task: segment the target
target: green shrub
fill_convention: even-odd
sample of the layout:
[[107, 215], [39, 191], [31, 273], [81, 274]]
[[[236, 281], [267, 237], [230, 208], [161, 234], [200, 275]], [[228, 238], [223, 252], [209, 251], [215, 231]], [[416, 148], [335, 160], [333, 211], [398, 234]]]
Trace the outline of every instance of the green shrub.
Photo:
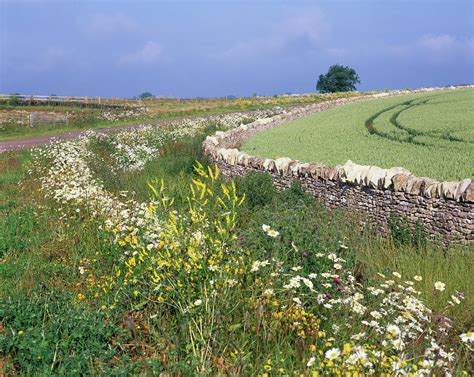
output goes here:
[[[53, 292], [46, 294], [34, 294], [29, 297], [24, 295], [0, 300], [0, 321], [3, 325], [4, 330], [0, 332], [0, 355], [7, 355], [12, 365], [7, 363], [3, 368], [7, 374], [19, 369], [22, 374], [33, 375], [42, 375], [59, 374], [78, 375], [102, 363], [110, 363], [119, 353], [118, 348], [124, 333], [119, 326], [105, 320], [102, 314], [73, 302], [70, 294]], [[115, 337], [115, 345], [111, 342]]]
[[18, 105], [19, 101], [17, 96], [18, 95], [14, 94], [10, 96], [7, 102], [8, 105], [14, 106]]
[[276, 194], [276, 190], [272, 182], [271, 176], [267, 173], [263, 174], [255, 172], [252, 172], [242, 177], [239, 177], [236, 181], [237, 188], [240, 194], [246, 194], [246, 199], [245, 203], [249, 209], [259, 206], [264, 206], [272, 202], [273, 199]]

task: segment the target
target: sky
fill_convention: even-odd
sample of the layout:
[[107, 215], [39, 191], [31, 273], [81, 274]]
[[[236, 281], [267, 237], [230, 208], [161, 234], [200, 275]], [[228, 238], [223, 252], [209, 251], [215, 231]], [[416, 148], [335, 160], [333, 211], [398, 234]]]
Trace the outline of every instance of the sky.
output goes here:
[[474, 0], [370, 0], [290, 1], [268, 0], [238, 1], [234, 0], [206, 1], [149, 1], [0, 0], [0, 94], [75, 95], [111, 97], [132, 97], [146, 91], [158, 96], [187, 98], [194, 97], [248, 96], [314, 92], [318, 76], [327, 71], [331, 64], [347, 65], [355, 69], [361, 80], [360, 91], [438, 86], [474, 83]]

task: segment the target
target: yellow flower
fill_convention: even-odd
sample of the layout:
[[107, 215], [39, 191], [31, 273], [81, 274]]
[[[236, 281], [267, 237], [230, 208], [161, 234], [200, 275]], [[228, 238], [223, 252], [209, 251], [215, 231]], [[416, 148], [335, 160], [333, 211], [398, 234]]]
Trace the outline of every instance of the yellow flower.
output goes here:
[[19, 331], [18, 332], [19, 337], [20, 336], [24, 334], [24, 332], [25, 331], [21, 330]]
[[77, 297], [79, 301], [85, 300], [86, 297], [82, 293], [78, 293]]

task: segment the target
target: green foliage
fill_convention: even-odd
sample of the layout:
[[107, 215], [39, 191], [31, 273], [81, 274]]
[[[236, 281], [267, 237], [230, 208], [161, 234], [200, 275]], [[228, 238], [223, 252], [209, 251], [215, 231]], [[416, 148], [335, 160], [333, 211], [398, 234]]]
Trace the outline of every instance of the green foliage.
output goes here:
[[59, 374], [76, 375], [82, 374], [93, 367], [101, 369], [100, 364], [108, 364], [120, 353], [118, 348], [125, 334], [117, 325], [105, 319], [102, 315], [77, 303], [73, 302], [70, 294], [60, 292], [48, 293], [37, 292], [27, 296], [22, 295], [0, 299], [0, 322], [4, 326], [0, 334], [0, 354], [8, 358], [3, 360], [4, 371], [8, 374], [20, 370], [22, 374], [34, 375], [38, 374], [43, 375]]
[[12, 252], [23, 252], [28, 250], [35, 243], [35, 239], [33, 237], [33, 229], [37, 223], [35, 213], [31, 207], [16, 209], [13, 201], [4, 206], [0, 206], [0, 258]]
[[360, 83], [359, 77], [355, 70], [347, 66], [337, 65], [337, 64], [331, 66], [326, 74], [320, 74], [316, 87], [316, 89], [322, 93], [347, 92], [356, 90], [356, 84]]
[[389, 234], [392, 238], [396, 246], [412, 246], [416, 247], [420, 250], [424, 250], [426, 248], [427, 240], [427, 236], [420, 221], [417, 221], [413, 230], [405, 217], [392, 213], [389, 218], [388, 223]]
[[290, 122], [278, 127], [258, 133], [247, 141], [241, 149], [249, 154], [274, 158], [286, 156], [303, 161], [313, 161], [330, 166], [342, 164], [349, 160], [362, 165], [373, 165], [385, 168], [400, 166], [407, 169], [416, 176], [451, 181], [474, 177], [472, 165], [474, 158], [474, 130], [471, 125], [474, 114], [472, 103], [474, 99], [474, 89], [461, 89], [450, 91], [425, 93], [367, 101], [345, 105]]
[[270, 175], [266, 173], [264, 174], [252, 172], [237, 179], [236, 184], [239, 192], [246, 195], [245, 205], [251, 209], [258, 206], [264, 206], [272, 202], [273, 199], [276, 194], [276, 190]]
[[17, 96], [16, 94], [12, 94], [8, 99], [7, 104], [11, 106], [15, 106], [18, 105], [19, 101]]
[[142, 93], [137, 97], [141, 99], [146, 99], [153, 98], [153, 94], [149, 92], [144, 92]]

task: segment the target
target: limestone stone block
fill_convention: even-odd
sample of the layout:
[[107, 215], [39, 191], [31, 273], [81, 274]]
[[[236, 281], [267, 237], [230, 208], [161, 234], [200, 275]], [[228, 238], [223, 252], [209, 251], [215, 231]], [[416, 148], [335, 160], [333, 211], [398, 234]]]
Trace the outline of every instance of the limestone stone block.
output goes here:
[[298, 175], [302, 177], [308, 175], [309, 173], [309, 168], [310, 164], [308, 163], [302, 163], [298, 165]]
[[287, 157], [281, 157], [276, 159], [275, 160], [275, 167], [277, 172], [281, 174], [287, 174], [289, 169], [289, 163], [293, 161], [291, 158]]
[[463, 195], [472, 183], [471, 179], [464, 179], [463, 181], [459, 182], [457, 189], [454, 194], [454, 200], [458, 201], [462, 200]]
[[403, 186], [408, 179], [409, 176], [402, 173], [398, 174], [395, 174], [391, 179], [394, 191], [396, 192], [400, 192]]
[[206, 138], [206, 142], [207, 141], [211, 143], [216, 146], [219, 145], [219, 140], [214, 136], [209, 136]]
[[463, 201], [473, 203], [474, 201], [474, 183], [472, 182], [471, 182], [464, 192], [462, 198]]
[[375, 166], [371, 166], [367, 169], [363, 182], [363, 184], [372, 188], [378, 188], [382, 186], [383, 188], [383, 184], [385, 177], [386, 173], [386, 169], [383, 169]]
[[276, 170], [275, 161], [275, 160], [266, 158], [263, 162], [263, 169], [267, 171], [271, 171], [272, 172]]
[[411, 172], [401, 167], [395, 167], [391, 168], [386, 170], [386, 171], [383, 188], [387, 189], [393, 184], [392, 179], [395, 175], [400, 174], [407, 175], [405, 176], [410, 176]]

